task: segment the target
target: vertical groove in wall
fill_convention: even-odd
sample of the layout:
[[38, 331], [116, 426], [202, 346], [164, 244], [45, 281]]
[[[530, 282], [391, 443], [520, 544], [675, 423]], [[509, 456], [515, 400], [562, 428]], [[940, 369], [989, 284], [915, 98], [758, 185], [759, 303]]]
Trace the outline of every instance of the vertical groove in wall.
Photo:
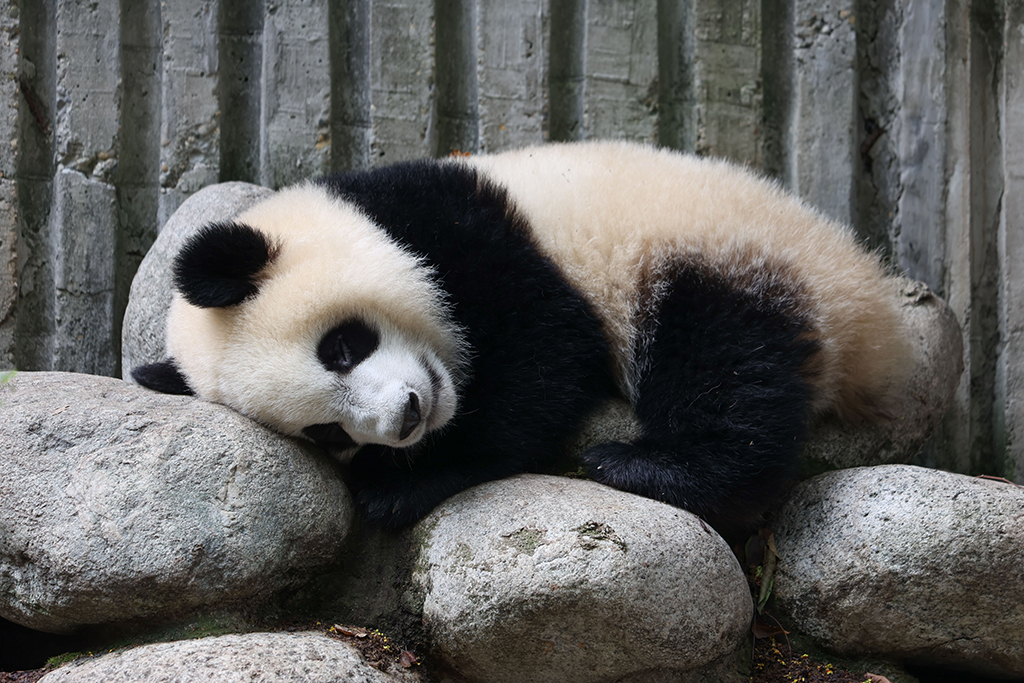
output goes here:
[[[116, 349], [120, 350], [122, 322], [132, 280], [142, 259], [157, 236], [158, 225], [160, 142], [162, 24], [159, 0], [120, 0], [121, 24], [122, 121], [126, 123], [120, 130], [117, 171], [115, 177], [119, 217], [115, 270], [114, 323]], [[119, 352], [117, 366], [121, 367]]]
[[20, 215], [18, 241], [19, 298], [15, 331], [15, 365], [22, 370], [46, 370], [51, 368], [54, 327], [54, 280], [52, 244], [49, 238], [48, 221], [54, 169], [53, 132], [54, 128], [56, 68], [56, 0], [25, 3], [21, 10], [19, 85], [21, 96], [19, 103], [19, 129], [17, 172], [18, 199]]
[[892, 107], [897, 111], [898, 139], [894, 146], [899, 160], [899, 191], [897, 206], [899, 240], [893, 239], [893, 248], [899, 263], [912, 278], [923, 281], [943, 297], [947, 248], [944, 231], [935, 229], [944, 222], [943, 201], [946, 188], [943, 176], [946, 153], [947, 96], [943, 70], [935, 68], [936, 54], [945, 54], [945, 10], [940, 2], [909, 2], [904, 5], [898, 34], [900, 49], [899, 60], [894, 59], [901, 73], [900, 86]]
[[218, 95], [221, 127], [219, 181], [238, 180], [256, 183], [260, 179], [261, 113], [262, 36], [264, 12], [263, 3], [250, 0], [221, 0], [218, 15], [218, 43], [220, 74]]
[[658, 143], [665, 147], [692, 152], [696, 149], [697, 134], [695, 84], [695, 29], [696, 9], [693, 0], [658, 0], [657, 7], [658, 77]]
[[480, 146], [479, 102], [477, 44], [478, 9], [476, 0], [435, 0], [435, 59], [437, 156], [443, 156], [455, 151], [476, 153]]
[[370, 0], [328, 0], [331, 84], [331, 152], [330, 166], [333, 171], [368, 169], [372, 138], [370, 55]]
[[858, 87], [856, 134], [859, 147], [854, 161], [858, 166], [855, 176], [857, 232], [869, 248], [878, 249], [889, 259], [894, 259], [894, 241], [899, 240], [899, 202], [902, 191], [898, 139], [901, 134], [899, 112], [901, 104], [898, 90], [901, 84], [903, 52], [902, 29], [904, 14], [901, 0], [857, 0], [855, 7], [856, 27]]
[[1001, 204], [999, 238], [1001, 255], [1000, 326], [1001, 342], [997, 388], [997, 413], [1002, 417], [1002, 424], [997, 424], [997, 439], [1002, 451], [1001, 475], [1024, 484], [1024, 408], [1021, 398], [1024, 393], [1024, 300], [1021, 284], [1024, 279], [1024, 132], [1024, 84], [1019, 76], [1024, 72], [1024, 0], [1009, 0], [1005, 5], [1003, 53], [999, 81], [1002, 85], [1000, 92], [1000, 124], [1003, 149], [1001, 174], [1004, 186]]
[[1000, 269], [997, 237], [1003, 184], [1001, 175], [1002, 151], [998, 106], [998, 75], [1003, 41], [1001, 15], [995, 3], [972, 3], [971, 15], [970, 164], [971, 172], [970, 189], [971, 299], [967, 335], [970, 341], [971, 395], [971, 415], [970, 472], [977, 473], [1000, 471], [1002, 456], [996, 438], [995, 414], [996, 368], [999, 344], [998, 305]]
[[19, 89], [19, 50], [20, 36], [19, 17], [17, 11], [0, 12], [0, 121], [0, 140], [6, 140], [12, 143], [0, 148], [0, 368], [10, 368], [14, 366], [16, 315], [18, 289], [17, 274], [17, 234], [19, 213], [17, 203], [17, 149], [15, 145], [20, 135], [18, 124], [20, 110], [25, 109]]
[[785, 180], [790, 162], [788, 157], [791, 142], [788, 136], [793, 114], [793, 31], [794, 27], [793, 0], [762, 0], [761, 16], [763, 111], [764, 120], [763, 141], [763, 171], [772, 177]]
[[558, 0], [550, 3], [550, 61], [548, 79], [549, 88], [548, 119], [549, 140], [554, 141], [567, 141], [584, 139], [584, 96], [587, 19], [587, 0]]

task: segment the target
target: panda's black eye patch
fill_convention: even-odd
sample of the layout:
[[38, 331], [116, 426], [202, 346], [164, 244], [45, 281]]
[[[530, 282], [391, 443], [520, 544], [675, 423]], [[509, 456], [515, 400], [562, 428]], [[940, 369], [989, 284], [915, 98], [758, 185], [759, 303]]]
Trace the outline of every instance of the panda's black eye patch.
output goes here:
[[358, 320], [351, 320], [338, 325], [325, 334], [318, 347], [318, 357], [322, 364], [330, 371], [341, 373], [346, 373], [372, 354], [379, 344], [378, 334], [364, 323]]

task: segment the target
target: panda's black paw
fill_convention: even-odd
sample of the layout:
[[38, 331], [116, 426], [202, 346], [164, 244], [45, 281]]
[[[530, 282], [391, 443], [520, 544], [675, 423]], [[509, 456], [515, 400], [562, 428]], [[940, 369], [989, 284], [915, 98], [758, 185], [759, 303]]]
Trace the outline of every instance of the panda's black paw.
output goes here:
[[642, 467], [642, 463], [638, 463], [638, 448], [630, 444], [619, 442], [607, 442], [590, 448], [583, 452], [580, 457], [589, 477], [595, 481], [622, 490], [633, 491], [634, 483], [638, 472]]
[[581, 455], [581, 459], [589, 475], [593, 480], [621, 490], [657, 500], [679, 507], [690, 509], [697, 500], [697, 490], [687, 474], [685, 467], [673, 454], [658, 451], [642, 443], [632, 444], [617, 442], [608, 442], [590, 448]]
[[397, 485], [384, 486], [366, 486], [354, 492], [355, 502], [358, 510], [365, 521], [374, 526], [394, 530], [410, 526], [426, 516], [440, 500], [431, 502], [423, 495], [418, 482], [407, 481]]

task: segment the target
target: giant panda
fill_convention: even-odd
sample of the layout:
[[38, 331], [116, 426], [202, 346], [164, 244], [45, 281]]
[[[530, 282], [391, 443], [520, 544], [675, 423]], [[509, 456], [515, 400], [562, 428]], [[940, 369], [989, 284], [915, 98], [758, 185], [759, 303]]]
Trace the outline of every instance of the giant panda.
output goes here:
[[596, 481], [692, 511], [720, 530], [737, 530], [755, 521], [791, 478], [811, 421], [827, 412], [849, 421], [884, 419], [907, 356], [893, 283], [877, 256], [862, 249], [844, 226], [831, 222], [771, 182], [729, 163], [624, 142], [549, 144], [499, 154], [403, 162], [367, 171], [328, 176], [277, 192], [232, 220], [205, 225], [184, 244], [173, 263], [174, 298], [167, 317], [166, 360], [134, 369], [133, 378], [147, 387], [223, 403], [285, 434], [306, 437], [350, 458], [347, 474], [358, 505], [369, 522], [391, 528], [412, 524], [448, 496], [476, 484], [544, 466], [595, 409], [617, 395], [629, 400], [641, 429], [636, 439], [595, 445], [580, 456], [587, 473]]

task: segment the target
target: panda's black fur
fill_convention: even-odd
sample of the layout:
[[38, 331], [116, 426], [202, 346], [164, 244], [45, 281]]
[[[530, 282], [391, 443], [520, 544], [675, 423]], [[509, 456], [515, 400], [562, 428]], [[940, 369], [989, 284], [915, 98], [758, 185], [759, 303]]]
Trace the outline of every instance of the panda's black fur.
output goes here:
[[[401, 527], [421, 518], [446, 497], [475, 484], [543, 466], [552, 461], [590, 413], [623, 391], [604, 320], [538, 243], [531, 222], [505, 190], [474, 165], [433, 161], [404, 162], [365, 172], [329, 176], [316, 181], [318, 187], [355, 208], [428, 272], [452, 328], [459, 331], [462, 359], [458, 374], [458, 410], [452, 419], [405, 448], [365, 442], [350, 461], [351, 481], [358, 506], [370, 521], [386, 527]], [[813, 411], [816, 354], [822, 349], [799, 284], [780, 276], [757, 286], [738, 286], [736, 273], [690, 253], [659, 263], [657, 283], [637, 289], [636, 333], [630, 343], [631, 400], [642, 434], [631, 443], [606, 443], [590, 448], [581, 457], [589, 475], [597, 481], [691, 510], [722, 530], [737, 529], [757, 518], [793, 474]], [[189, 240], [174, 263], [176, 289], [191, 306], [229, 310], [262, 295], [262, 274], [276, 259], [282, 244], [242, 221], [209, 225]], [[133, 376], [142, 384], [171, 393], [191, 393], [190, 381], [172, 356], [164, 362], [136, 369]], [[356, 444], [338, 424], [306, 425], [301, 432], [331, 448], [348, 448]], [[362, 352], [346, 367], [357, 364], [377, 349], [371, 322], [348, 317], [340, 325], [370, 325], [363, 333]], [[404, 408], [406, 424], [420, 420], [414, 395]], [[440, 380], [432, 362], [423, 362], [436, 393]], [[346, 333], [331, 328], [346, 355]], [[345, 272], [323, 272], [323, 278], [346, 278]]]

